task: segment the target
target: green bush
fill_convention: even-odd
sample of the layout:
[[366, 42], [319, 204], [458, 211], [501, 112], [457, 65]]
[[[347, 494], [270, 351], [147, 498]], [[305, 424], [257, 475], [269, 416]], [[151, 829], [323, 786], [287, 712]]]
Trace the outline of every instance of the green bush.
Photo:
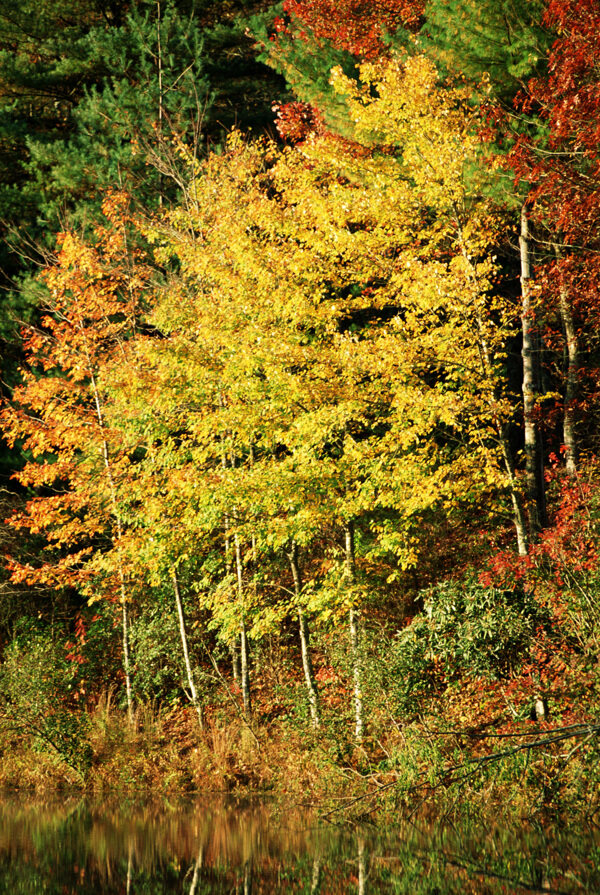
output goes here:
[[172, 700], [180, 698], [184, 679], [184, 672], [180, 636], [174, 607], [163, 600], [157, 599], [149, 604], [131, 621], [130, 636], [131, 649], [135, 666], [134, 685], [137, 696], [147, 699]]
[[397, 635], [389, 654], [388, 670], [400, 707], [406, 710], [414, 710], [430, 695], [440, 690], [449, 682], [463, 676], [504, 679], [514, 672], [527, 654], [537, 629], [548, 624], [547, 614], [530, 593], [518, 590], [504, 590], [482, 586], [471, 581], [461, 582], [446, 581], [426, 592], [422, 613]]
[[64, 646], [56, 644], [48, 632], [22, 628], [19, 634], [6, 648], [0, 672], [0, 719], [3, 725], [32, 739], [37, 747], [57, 754], [69, 765], [83, 775], [90, 762], [90, 750], [85, 738], [89, 723], [88, 714], [71, 706], [77, 667], [66, 659]]

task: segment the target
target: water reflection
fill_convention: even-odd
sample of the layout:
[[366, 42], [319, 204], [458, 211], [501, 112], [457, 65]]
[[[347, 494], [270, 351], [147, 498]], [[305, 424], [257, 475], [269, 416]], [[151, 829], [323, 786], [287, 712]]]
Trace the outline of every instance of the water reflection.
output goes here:
[[372, 828], [350, 830], [318, 823], [313, 816], [284, 807], [223, 801], [166, 806], [93, 805], [74, 799], [60, 805], [33, 803], [15, 797], [0, 800], [0, 892], [29, 893], [157, 895], [164, 892], [192, 895], [256, 895], [281, 892], [332, 895], [351, 893], [370, 895], [377, 892], [440, 895], [447, 893], [496, 893], [517, 892], [566, 893], [600, 891], [600, 839], [595, 830], [535, 829], [512, 831], [466, 824], [403, 823], [379, 832]]

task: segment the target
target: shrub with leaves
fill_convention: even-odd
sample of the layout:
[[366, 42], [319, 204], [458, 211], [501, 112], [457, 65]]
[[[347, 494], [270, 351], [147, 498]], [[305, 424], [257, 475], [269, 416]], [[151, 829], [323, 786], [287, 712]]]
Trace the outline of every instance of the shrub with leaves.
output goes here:
[[423, 614], [416, 617], [410, 625], [399, 633], [390, 652], [389, 672], [392, 679], [400, 708], [409, 711], [417, 709], [427, 697], [441, 690], [449, 682], [463, 676], [477, 677], [491, 680], [509, 678], [527, 657], [537, 632], [549, 624], [547, 612], [535, 599], [532, 593], [521, 590], [504, 590], [480, 585], [469, 581], [461, 582], [445, 581], [425, 593]]
[[77, 664], [68, 661], [63, 647], [55, 642], [47, 632], [24, 629], [6, 649], [0, 673], [0, 724], [34, 741], [40, 749], [58, 754], [63, 761], [82, 775], [90, 761], [89, 747], [85, 740], [88, 716], [74, 710], [71, 704], [76, 682]]

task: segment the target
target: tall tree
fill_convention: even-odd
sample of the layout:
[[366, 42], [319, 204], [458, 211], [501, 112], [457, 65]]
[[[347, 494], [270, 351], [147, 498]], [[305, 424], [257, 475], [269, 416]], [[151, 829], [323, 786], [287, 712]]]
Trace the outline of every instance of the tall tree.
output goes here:
[[[537, 115], [515, 115], [512, 105], [515, 96], [533, 74], [544, 70], [552, 34], [544, 25], [542, 0], [531, 3], [520, 0], [476, 5], [469, 0], [452, 0], [448, 3], [429, 0], [426, 7], [426, 25], [418, 41], [452, 79], [468, 78], [473, 88], [473, 101], [493, 109], [502, 108], [503, 129], [496, 151], [503, 153], [520, 134], [530, 137], [540, 128]], [[494, 182], [488, 179], [485, 189], [492, 189], [514, 212], [518, 238], [521, 281], [522, 378], [524, 454], [530, 536], [535, 539], [546, 521], [543, 436], [539, 410], [541, 398], [540, 341], [534, 297], [532, 237], [526, 183], [519, 189], [512, 184]]]
[[[58, 588], [75, 587], [92, 600], [105, 597], [121, 609], [123, 670], [129, 715], [132, 711], [131, 665], [129, 647], [130, 579], [122, 550], [125, 522], [118, 496], [118, 481], [128, 473], [129, 457], [107, 419], [107, 397], [100, 384], [101, 369], [110, 357], [121, 353], [123, 343], [135, 334], [143, 305], [145, 268], [142, 259], [129, 243], [126, 196], [114, 195], [103, 204], [108, 224], [96, 230], [97, 246], [90, 247], [68, 232], [61, 237], [56, 263], [44, 271], [49, 295], [41, 326], [28, 328], [25, 341], [27, 367], [23, 372], [23, 384], [16, 389], [11, 402], [1, 410], [5, 436], [12, 445], [18, 438], [32, 457], [16, 477], [22, 485], [36, 490], [23, 510], [12, 517], [11, 525], [44, 535], [47, 545], [37, 562], [26, 562], [17, 557], [10, 562], [13, 580], [50, 584]], [[102, 554], [111, 548], [121, 555], [121, 562], [112, 572], [103, 568]]]
[[507, 157], [507, 167], [519, 180], [530, 185], [530, 214], [540, 232], [547, 252], [540, 273], [544, 297], [548, 305], [549, 340], [554, 348], [557, 338], [552, 332], [552, 313], [559, 318], [563, 330], [557, 346], [567, 355], [564, 367], [562, 436], [568, 473], [575, 473], [577, 454], [576, 419], [579, 405], [596, 405], [597, 392], [583, 359], [594, 368], [597, 349], [595, 339], [589, 337], [597, 328], [598, 298], [598, 265], [597, 256], [600, 215], [597, 192], [594, 187], [599, 165], [596, 118], [598, 111], [597, 89], [599, 81], [597, 28], [600, 21], [600, 9], [595, 2], [557, 4], [550, 1], [547, 6], [544, 22], [558, 34], [548, 58], [548, 73], [531, 79], [519, 98], [518, 109], [526, 116], [534, 108], [545, 127], [534, 139], [523, 136], [515, 143]]

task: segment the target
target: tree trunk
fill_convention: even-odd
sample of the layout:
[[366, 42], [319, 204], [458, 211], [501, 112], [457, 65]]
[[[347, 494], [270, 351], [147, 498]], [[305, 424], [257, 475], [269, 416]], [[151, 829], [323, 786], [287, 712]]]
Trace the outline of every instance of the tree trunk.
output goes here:
[[178, 578], [174, 567], [172, 570], [172, 579], [173, 589], [177, 610], [181, 643], [191, 701], [196, 711], [200, 730], [204, 730], [202, 708], [198, 697], [189, 656], [187, 635]]
[[[229, 646], [232, 668], [232, 672], [234, 681], [237, 685], [240, 680], [240, 667], [239, 646], [236, 638]], [[231, 543], [229, 535], [229, 517], [227, 513], [225, 516], [225, 535], [224, 539], [225, 545], [225, 567], [227, 578], [232, 574], [232, 558]], [[223, 457], [223, 465], [226, 466], [226, 459]]]
[[522, 386], [524, 406], [524, 438], [528, 508], [530, 523], [530, 536], [534, 540], [546, 523], [545, 488], [543, 461], [543, 452], [539, 429], [535, 420], [535, 409], [538, 392], [538, 375], [539, 353], [537, 349], [533, 321], [529, 237], [529, 224], [527, 210], [523, 205], [521, 212], [521, 227], [519, 241], [521, 264], [521, 276], [522, 306], [521, 310], [523, 375]]
[[[156, 58], [157, 64], [158, 96], [158, 123], [157, 127], [159, 143], [162, 143], [163, 131], [164, 105], [163, 86], [163, 64], [161, 34], [162, 19], [161, 10], [161, 1], [157, 0], [157, 54]], [[159, 208], [163, 207], [163, 183], [162, 172], [158, 169], [158, 196]]]
[[[119, 548], [122, 540], [123, 530], [117, 499], [116, 487], [113, 475], [108, 444], [105, 435], [106, 429], [100, 396], [87, 345], [86, 350], [90, 375], [90, 382], [94, 398], [97, 419], [102, 439], [102, 451], [107, 483], [108, 483], [116, 532], [115, 542]], [[121, 597], [122, 619], [122, 634], [123, 668], [125, 680], [128, 717], [131, 723], [133, 720], [133, 705], [129, 643], [129, 622], [127, 604], [127, 594], [125, 576], [122, 563], [120, 561], [118, 573]]]
[[507, 426], [500, 422], [498, 429], [501, 448], [505, 467], [509, 480], [510, 493], [513, 512], [513, 521], [515, 526], [517, 541], [517, 546], [519, 555], [524, 556], [528, 554], [528, 541], [526, 519], [522, 500], [518, 487], [510, 445]]
[[[362, 743], [364, 730], [363, 713], [362, 682], [362, 664], [360, 634], [360, 612], [352, 605], [349, 611], [349, 620], [350, 640], [353, 674], [353, 694], [355, 714], [355, 739], [358, 744]], [[354, 522], [348, 522], [345, 527], [345, 576], [350, 588], [353, 588], [356, 580], [354, 533]]]
[[[484, 379], [489, 384], [490, 402], [493, 422], [496, 430], [508, 481], [519, 555], [528, 555], [528, 539], [525, 513], [516, 475], [507, 424], [499, 415], [495, 408], [500, 396], [495, 380], [492, 360], [481, 312], [478, 306], [475, 313], [478, 338], [478, 346]], [[478, 275], [465, 244], [459, 209], [455, 205], [456, 224], [461, 252], [468, 272], [467, 276], [470, 280], [478, 298], [482, 298], [484, 291], [480, 287]]]
[[241, 686], [244, 711], [249, 718], [252, 714], [251, 697], [249, 674], [248, 647], [245, 620], [243, 572], [241, 549], [239, 537], [236, 531], [234, 537], [235, 555], [237, 578], [238, 598], [240, 618], [240, 643], [241, 665]]
[[126, 695], [129, 722], [133, 722], [133, 704], [131, 678], [131, 672], [129, 646], [129, 625], [127, 605], [125, 596], [124, 581], [123, 575], [121, 573], [121, 587], [122, 595], [121, 599], [122, 613], [122, 633], [123, 665], [126, 688]]
[[[565, 392], [563, 416], [563, 438], [567, 473], [572, 476], [577, 473], [577, 457], [575, 429], [574, 403], [577, 393], [577, 384], [579, 360], [579, 355], [577, 334], [565, 285], [561, 281], [559, 291], [559, 303], [561, 319], [565, 334], [566, 350], [566, 371]], [[554, 243], [553, 248], [557, 261], [560, 260], [560, 247]]]
[[294, 541], [288, 554], [294, 582], [294, 590], [297, 601], [297, 605], [303, 669], [307, 689], [310, 713], [313, 727], [318, 730], [320, 726], [318, 691], [311, 660], [309, 649], [309, 634], [308, 625], [300, 601], [300, 597], [302, 589], [302, 583], [298, 559], [298, 546]]
[[240, 651], [237, 637], [233, 642], [229, 644], [229, 650], [231, 659], [232, 673], [235, 684], [240, 684]]

